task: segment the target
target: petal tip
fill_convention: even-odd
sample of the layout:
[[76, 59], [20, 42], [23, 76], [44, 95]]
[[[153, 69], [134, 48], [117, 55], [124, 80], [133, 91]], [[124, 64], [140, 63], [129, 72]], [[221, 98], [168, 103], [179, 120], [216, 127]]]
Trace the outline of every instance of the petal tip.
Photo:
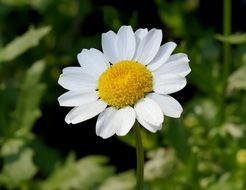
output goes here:
[[65, 121], [68, 125], [72, 123], [71, 122], [70, 119], [65, 118]]

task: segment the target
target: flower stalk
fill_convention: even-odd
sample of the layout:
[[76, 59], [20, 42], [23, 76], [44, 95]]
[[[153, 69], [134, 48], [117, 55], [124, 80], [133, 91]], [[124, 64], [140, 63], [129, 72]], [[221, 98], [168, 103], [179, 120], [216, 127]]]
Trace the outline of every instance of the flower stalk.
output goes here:
[[137, 121], [133, 129], [134, 130], [136, 146], [137, 165], [137, 177], [136, 190], [143, 190], [144, 172], [144, 152], [142, 142], [140, 126], [138, 122]]
[[[220, 113], [220, 124], [224, 119], [225, 113], [225, 109], [226, 93], [227, 81], [229, 74], [231, 62], [231, 46], [229, 42], [225, 41], [224, 40], [223, 47], [223, 63], [222, 82], [221, 98]], [[223, 3], [223, 34], [226, 38], [227, 37], [231, 34], [231, 0], [224, 0]]]

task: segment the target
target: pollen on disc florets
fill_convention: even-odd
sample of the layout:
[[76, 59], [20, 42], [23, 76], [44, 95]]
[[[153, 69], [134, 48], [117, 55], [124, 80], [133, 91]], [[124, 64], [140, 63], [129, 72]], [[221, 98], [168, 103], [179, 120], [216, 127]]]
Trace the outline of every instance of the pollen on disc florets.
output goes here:
[[119, 108], [130, 105], [134, 105], [138, 100], [142, 98], [148, 93], [152, 91], [152, 75], [150, 71], [142, 64], [134, 61], [120, 61], [109, 68], [99, 77], [98, 86], [98, 91], [99, 97], [110, 105], [114, 107]]

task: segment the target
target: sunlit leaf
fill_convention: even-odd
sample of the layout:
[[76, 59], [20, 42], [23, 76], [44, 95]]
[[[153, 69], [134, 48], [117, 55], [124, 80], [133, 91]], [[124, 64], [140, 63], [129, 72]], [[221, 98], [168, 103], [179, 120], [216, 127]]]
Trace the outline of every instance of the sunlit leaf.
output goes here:
[[36, 29], [32, 27], [25, 33], [22, 36], [18, 37], [4, 47], [5, 48], [0, 49], [0, 63], [4, 61], [10, 61], [22, 54], [29, 49], [38, 45], [39, 41], [51, 30], [51, 27], [47, 26], [44, 27]]
[[215, 38], [220, 41], [223, 42], [227, 42], [231, 44], [237, 44], [246, 43], [246, 33], [236, 33], [228, 36], [224, 36], [219, 34], [215, 35]]
[[190, 168], [189, 159], [185, 165], [182, 164], [176, 154], [175, 150], [171, 148], [158, 148], [158, 149], [151, 151], [147, 153], [148, 161], [146, 161], [145, 166], [145, 180], [147, 188], [146, 189], [156, 190], [167, 189], [175, 189], [179, 190], [184, 189], [191, 189], [192, 185], [192, 183], [189, 179], [192, 174], [191, 173]]
[[246, 90], [246, 65], [245, 65], [243, 66], [242, 66], [231, 74], [228, 80], [228, 89], [229, 91], [234, 90]]
[[6, 5], [15, 6], [19, 6], [17, 7], [28, 5], [38, 10], [42, 10], [49, 2], [48, 0], [0, 0], [0, 2], [6, 4]]
[[19, 94], [15, 110], [13, 113], [13, 117], [10, 124], [10, 128], [12, 129], [19, 130], [14, 132], [20, 135], [25, 133], [29, 131], [33, 125], [34, 121], [41, 115], [40, 111], [38, 107], [43, 93], [45, 88], [45, 85], [40, 83], [39, 81], [44, 70], [45, 66], [45, 65], [44, 61], [40, 60], [36, 62], [35, 62], [32, 66], [27, 72], [24, 80], [21, 86], [20, 94]]
[[56, 169], [52, 175], [45, 181], [41, 185], [41, 190], [51, 190], [55, 189], [64, 190], [86, 190], [93, 189], [99, 185], [105, 179], [111, 175], [113, 171], [112, 167], [106, 166], [105, 165], [107, 161], [106, 157], [96, 156], [89, 156], [79, 160], [75, 162], [74, 156], [70, 155], [67, 160], [65, 164]]
[[171, 150], [166, 150], [163, 148], [159, 148], [158, 150], [149, 152], [147, 156], [151, 159], [145, 163], [145, 179], [150, 181], [152, 180], [165, 178], [173, 174], [178, 166], [178, 162], [176, 158], [175, 157], [174, 151], [170, 149]]
[[226, 190], [240, 190], [244, 189], [243, 186], [243, 181], [242, 181], [237, 178], [235, 179], [230, 176], [231, 175], [227, 173], [223, 175], [222, 175], [220, 179], [217, 180], [217, 183], [214, 184], [207, 188], [205, 189], [210, 190], [217, 190], [221, 189]]
[[127, 172], [121, 173], [112, 177], [108, 178], [100, 187], [99, 190], [130, 190], [134, 190], [134, 189], [136, 182], [135, 176], [133, 171], [129, 171]]
[[220, 131], [221, 135], [222, 135], [226, 136], [224, 135], [228, 134], [234, 138], [235, 139], [242, 138], [243, 136], [243, 131], [244, 127], [233, 123], [226, 123], [222, 125]]
[[19, 185], [23, 182], [27, 180], [29, 180], [36, 174], [37, 170], [37, 169], [33, 162], [33, 151], [30, 149], [24, 149], [24, 150], [17, 154], [15, 154], [4, 157], [4, 165], [2, 171], [0, 175], [0, 184], [4, 184], [8, 187], [15, 187]]
[[3, 156], [7, 156], [15, 154], [18, 154], [18, 151], [19, 153], [21, 146], [22, 148], [25, 143], [25, 140], [20, 138], [11, 138], [6, 140], [1, 148], [1, 150], [0, 155]]

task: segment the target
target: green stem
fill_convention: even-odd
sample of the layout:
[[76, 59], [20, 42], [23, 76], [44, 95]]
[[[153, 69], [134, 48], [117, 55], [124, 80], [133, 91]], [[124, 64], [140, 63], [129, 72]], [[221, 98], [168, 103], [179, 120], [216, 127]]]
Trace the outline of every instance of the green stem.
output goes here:
[[[222, 82], [222, 88], [220, 96], [221, 96], [221, 103], [219, 113], [220, 111], [220, 123], [224, 120], [225, 110], [226, 98], [226, 94], [227, 80], [229, 75], [231, 60], [231, 48], [230, 43], [226, 42], [224, 42], [223, 47], [223, 63]], [[230, 35], [231, 31], [231, 0], [224, 0], [223, 3], [223, 34], [225, 37]]]
[[144, 172], [144, 152], [142, 143], [140, 127], [138, 122], [137, 122], [133, 129], [134, 129], [134, 131], [136, 142], [136, 148], [137, 164], [137, 179], [136, 190], [143, 190], [143, 186]]

